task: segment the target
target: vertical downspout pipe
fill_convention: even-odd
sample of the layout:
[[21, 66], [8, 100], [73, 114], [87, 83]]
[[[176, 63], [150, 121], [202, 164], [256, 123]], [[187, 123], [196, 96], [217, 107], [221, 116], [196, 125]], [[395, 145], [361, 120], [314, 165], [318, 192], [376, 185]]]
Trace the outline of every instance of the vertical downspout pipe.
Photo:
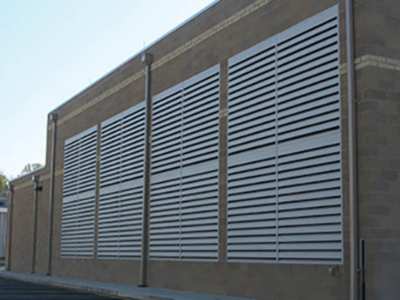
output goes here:
[[32, 255], [32, 265], [31, 272], [35, 274], [36, 264], [36, 260], [37, 240], [38, 218], [38, 194], [42, 189], [42, 188], [39, 183], [40, 178], [38, 175], [34, 175], [32, 178], [34, 196], [33, 209], [33, 234]]
[[151, 163], [151, 145], [152, 123], [152, 104], [151, 81], [151, 65], [153, 61], [152, 55], [148, 53], [143, 53], [142, 57], [142, 61], [145, 66], [145, 98], [144, 100], [146, 105], [145, 132], [144, 166], [144, 179], [143, 202], [142, 221], [143, 219], [142, 230], [142, 241], [141, 256], [140, 279], [139, 287], [147, 287], [148, 262], [149, 242], [149, 216], [150, 194], [150, 185]]
[[49, 192], [48, 215], [48, 260], [46, 276], [50, 276], [52, 272], [52, 260], [53, 238], [53, 232], [54, 214], [53, 210], [54, 204], [54, 192], [55, 170], [56, 148], [57, 126], [57, 114], [53, 112], [49, 115], [49, 119], [51, 123], [51, 131], [52, 133], [50, 155], [51, 155], [50, 160], [50, 171]]
[[353, 4], [353, 0], [345, 0], [345, 9], [346, 43], [347, 65], [347, 92], [348, 120], [348, 135], [349, 167], [349, 205], [350, 241], [350, 300], [359, 300], [359, 225], [358, 188], [357, 165], [357, 124], [356, 89], [354, 59], [354, 25]]
[[8, 216], [8, 225], [7, 246], [7, 260], [6, 269], [7, 271], [11, 271], [12, 251], [12, 245], [13, 225], [13, 220], [14, 192], [14, 188], [13, 184], [9, 184], [9, 195]]

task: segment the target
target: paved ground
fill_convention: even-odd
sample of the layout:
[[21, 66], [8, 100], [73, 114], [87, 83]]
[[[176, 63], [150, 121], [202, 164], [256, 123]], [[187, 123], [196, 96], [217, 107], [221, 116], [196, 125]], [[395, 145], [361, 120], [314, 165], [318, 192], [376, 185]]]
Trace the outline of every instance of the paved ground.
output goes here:
[[[93, 291], [102, 294], [114, 295], [107, 300], [126, 299], [142, 299], [195, 300], [255, 300], [255, 298], [237, 297], [221, 295], [215, 295], [200, 293], [196, 293], [185, 291], [180, 291], [151, 287], [139, 287], [133, 284], [109, 283], [87, 280], [80, 278], [63, 277], [53, 276], [46, 276], [43, 274], [18, 273], [14, 272], [5, 271], [0, 273], [0, 300], [7, 299], [56, 299], [81, 299], [85, 300], [92, 299], [106, 300], [106, 298], [96, 297], [88, 295], [76, 293], [71, 293], [79, 296], [72, 297], [65, 294], [66, 291], [61, 289], [64, 293], [57, 297], [44, 297], [40, 295], [38, 297], [14, 298], [2, 297], [1, 293], [2, 291], [1, 284], [2, 280], [10, 281], [28, 282], [32, 282], [34, 286], [38, 285], [45, 289], [49, 290], [49, 286], [57, 286], [69, 288], [76, 288], [85, 291]], [[60, 289], [55, 290], [60, 291]]]
[[55, 288], [42, 285], [35, 284], [0, 278], [0, 300], [34, 300], [79, 300], [116, 300], [116, 298], [106, 298], [95, 295], [88, 294], [80, 292], [59, 288]]

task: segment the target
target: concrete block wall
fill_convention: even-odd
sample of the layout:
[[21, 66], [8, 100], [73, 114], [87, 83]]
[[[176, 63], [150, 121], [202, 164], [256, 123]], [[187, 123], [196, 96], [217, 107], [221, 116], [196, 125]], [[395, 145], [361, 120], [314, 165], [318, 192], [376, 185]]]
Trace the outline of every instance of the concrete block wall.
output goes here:
[[397, 300], [400, 296], [400, 288], [398, 279], [400, 275], [400, 170], [400, 63], [400, 39], [396, 29], [400, 24], [400, 2], [395, 0], [373, 1], [365, 1], [356, 1], [355, 9], [356, 15], [355, 23], [356, 29], [357, 84], [358, 136], [358, 159], [360, 218], [360, 238], [365, 240], [366, 262], [366, 289], [367, 299]]
[[[399, 130], [400, 111], [398, 97], [400, 93], [397, 81], [400, 77], [399, 50], [400, 40], [396, 35], [395, 25], [399, 22], [396, 12], [400, 12], [400, 6], [396, 0], [361, 0], [355, 2], [356, 24], [357, 89], [359, 131], [359, 167], [361, 235], [367, 242], [367, 290], [372, 299], [398, 299], [400, 292], [396, 280], [399, 276], [399, 214], [399, 149], [400, 137]], [[339, 2], [340, 22], [341, 63], [345, 64], [344, 0], [223, 0], [152, 46], [148, 51], [154, 55], [153, 74], [153, 95], [216, 64], [220, 64], [222, 73], [220, 132], [220, 215], [220, 251], [226, 248], [224, 208], [226, 204], [226, 187], [224, 177], [226, 173], [226, 79], [227, 59], [233, 55]], [[165, 261], [149, 261], [149, 286], [222, 294], [253, 297], [260, 299], [348, 299], [349, 261], [347, 143], [346, 73], [342, 74], [342, 109], [344, 216], [344, 263], [333, 277], [327, 266], [315, 265], [289, 265], [242, 263], [227, 263], [223, 252], [218, 262], [212, 263]], [[135, 284], [139, 282], [140, 260], [61, 259], [60, 250], [63, 168], [63, 148], [64, 140], [144, 100], [144, 73], [140, 57], [134, 57], [54, 111], [58, 114], [57, 134], [53, 250], [52, 254], [53, 275], [77, 277], [101, 281]], [[11, 270], [19, 272], [30, 272], [32, 260], [33, 191], [30, 176], [15, 180]], [[38, 247], [36, 258], [36, 271], [46, 273], [48, 256], [47, 247], [48, 229], [49, 172], [51, 133], [49, 124], [46, 168], [39, 172], [44, 188], [39, 197]]]
[[362, 71], [357, 82], [365, 87], [360, 93], [358, 98], [359, 118], [359, 165], [361, 238], [365, 240], [366, 246], [366, 274], [367, 292], [371, 299], [388, 299], [392, 300], [399, 299], [400, 293], [399, 281], [400, 271], [400, 203], [399, 199], [400, 191], [400, 92], [399, 85], [400, 75], [398, 71], [382, 70], [373, 67], [369, 67]]
[[32, 261], [33, 229], [33, 194], [31, 186], [27, 186], [18, 190], [14, 195], [13, 206], [13, 229], [11, 238], [12, 240], [12, 247], [11, 252], [12, 254], [11, 269], [17, 272], [31, 272]]

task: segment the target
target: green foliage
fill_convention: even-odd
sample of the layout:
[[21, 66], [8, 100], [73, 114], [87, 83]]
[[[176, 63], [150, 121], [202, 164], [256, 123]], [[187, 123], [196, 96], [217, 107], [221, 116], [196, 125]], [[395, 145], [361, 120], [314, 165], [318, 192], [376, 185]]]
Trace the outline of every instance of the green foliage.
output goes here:
[[8, 188], [8, 180], [5, 175], [1, 174], [0, 175], [0, 193], [1, 193], [7, 190]]

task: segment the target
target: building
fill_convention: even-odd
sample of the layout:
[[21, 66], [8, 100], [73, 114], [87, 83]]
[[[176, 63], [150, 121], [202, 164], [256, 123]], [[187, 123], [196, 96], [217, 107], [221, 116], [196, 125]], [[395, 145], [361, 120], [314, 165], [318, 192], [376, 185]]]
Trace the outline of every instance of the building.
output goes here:
[[0, 192], [0, 260], [4, 260], [4, 259], [6, 255], [6, 247], [7, 227], [8, 216], [7, 211], [7, 200], [8, 198], [7, 193], [4, 193]]
[[27, 272], [207, 293], [232, 295], [260, 299], [362, 299], [363, 292], [371, 299], [397, 300], [400, 296], [400, 208], [399, 204], [400, 184], [400, 100], [400, 39], [398, 34], [400, 2], [393, 0], [378, 1], [318, 0], [225, 0], [217, 2], [146, 49], [146, 55], [137, 55], [49, 114], [46, 168], [33, 174], [13, 181], [13, 185], [8, 268], [15, 272]]

